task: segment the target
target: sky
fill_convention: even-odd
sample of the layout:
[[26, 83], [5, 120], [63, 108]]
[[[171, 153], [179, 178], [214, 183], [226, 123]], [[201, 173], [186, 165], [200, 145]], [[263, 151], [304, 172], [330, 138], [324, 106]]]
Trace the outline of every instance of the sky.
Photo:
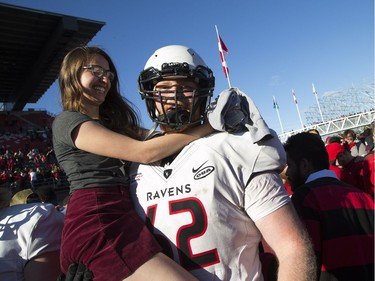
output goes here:
[[[229, 71], [231, 86], [239, 88], [253, 99], [268, 125], [279, 133], [283, 130], [288, 131], [301, 128], [300, 115], [303, 123], [307, 124], [304, 114], [308, 107], [316, 104], [316, 99], [312, 92], [312, 82], [319, 96], [327, 92], [346, 89], [358, 84], [372, 82], [374, 78], [374, 0], [235, 0], [231, 1], [215, 0], [195, 0], [187, 1], [165, 0], [109, 0], [105, 1], [93, 0], [1, 0], [0, 2], [45, 11], [105, 22], [105, 26], [97, 34], [89, 44], [104, 48], [114, 60], [119, 73], [122, 95], [132, 102], [138, 110], [144, 127], [148, 128], [152, 125], [138, 92], [137, 79], [147, 60], [155, 50], [166, 45], [177, 44], [192, 47], [213, 71], [216, 79], [214, 98], [229, 85], [222, 70], [218, 48], [215, 27], [217, 25], [220, 35], [230, 52], [225, 56]], [[56, 81], [36, 104], [28, 104], [26, 108], [44, 109], [54, 114], [61, 112], [59, 92]], [[278, 113], [273, 107], [273, 95], [276, 99], [279, 107]], [[293, 100], [292, 88], [298, 101], [298, 109]]]

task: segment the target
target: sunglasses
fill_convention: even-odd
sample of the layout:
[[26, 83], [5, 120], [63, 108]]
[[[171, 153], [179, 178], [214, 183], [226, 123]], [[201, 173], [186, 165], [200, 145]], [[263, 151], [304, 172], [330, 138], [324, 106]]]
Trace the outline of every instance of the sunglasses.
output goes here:
[[108, 78], [111, 82], [114, 80], [115, 76], [115, 74], [109, 70], [106, 70], [101, 67], [102, 66], [96, 65], [87, 65], [82, 67], [84, 68], [82, 69], [86, 69], [90, 71], [94, 76], [98, 78], [102, 78], [104, 76]]

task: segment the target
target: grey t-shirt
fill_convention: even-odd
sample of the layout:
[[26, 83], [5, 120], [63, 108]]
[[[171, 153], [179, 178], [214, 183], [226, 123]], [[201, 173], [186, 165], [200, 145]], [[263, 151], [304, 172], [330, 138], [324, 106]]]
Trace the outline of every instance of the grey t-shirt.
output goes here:
[[53, 145], [57, 159], [67, 176], [70, 184], [70, 193], [78, 189], [94, 187], [101, 187], [119, 185], [127, 185], [129, 181], [128, 176], [123, 174], [121, 170], [123, 163], [118, 159], [101, 156], [78, 149], [75, 145], [72, 139], [72, 133], [75, 128], [86, 121], [94, 121], [90, 117], [78, 112], [64, 111], [56, 117], [52, 125], [53, 137]]

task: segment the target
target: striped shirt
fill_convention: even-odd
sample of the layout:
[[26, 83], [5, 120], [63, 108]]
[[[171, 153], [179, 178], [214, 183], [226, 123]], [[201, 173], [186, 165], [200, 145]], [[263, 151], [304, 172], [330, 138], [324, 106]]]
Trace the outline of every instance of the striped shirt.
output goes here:
[[336, 177], [326, 173], [331, 171], [324, 170], [310, 175], [306, 183], [298, 188], [294, 193], [292, 197], [292, 201], [301, 219], [306, 226], [312, 240], [317, 258], [318, 265], [321, 269], [320, 276], [320, 281], [343, 280], [359, 280], [364, 281], [369, 280], [374, 281], [374, 200], [370, 195], [339, 181]]

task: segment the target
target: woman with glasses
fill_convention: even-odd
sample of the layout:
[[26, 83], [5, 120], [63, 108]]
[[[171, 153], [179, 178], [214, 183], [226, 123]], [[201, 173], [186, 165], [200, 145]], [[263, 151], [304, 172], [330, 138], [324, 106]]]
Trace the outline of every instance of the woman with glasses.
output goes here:
[[209, 125], [204, 125], [184, 133], [171, 134], [147, 141], [140, 141], [143, 130], [139, 126], [138, 118], [128, 101], [121, 96], [116, 69], [113, 62], [106, 52], [96, 47], [78, 47], [69, 52], [63, 60], [59, 78], [63, 112], [57, 116], [53, 124], [53, 144], [58, 161], [67, 175], [70, 185], [70, 197], [64, 226], [61, 249], [61, 269], [65, 273], [71, 263], [83, 263], [94, 273], [94, 280], [148, 280], [152, 274], [152, 280], [195, 280], [190, 274], [160, 252], [161, 248], [135, 212], [129, 194], [128, 186], [130, 179], [125, 172], [125, 161], [149, 163], [159, 160], [178, 151], [188, 143], [213, 131]]

